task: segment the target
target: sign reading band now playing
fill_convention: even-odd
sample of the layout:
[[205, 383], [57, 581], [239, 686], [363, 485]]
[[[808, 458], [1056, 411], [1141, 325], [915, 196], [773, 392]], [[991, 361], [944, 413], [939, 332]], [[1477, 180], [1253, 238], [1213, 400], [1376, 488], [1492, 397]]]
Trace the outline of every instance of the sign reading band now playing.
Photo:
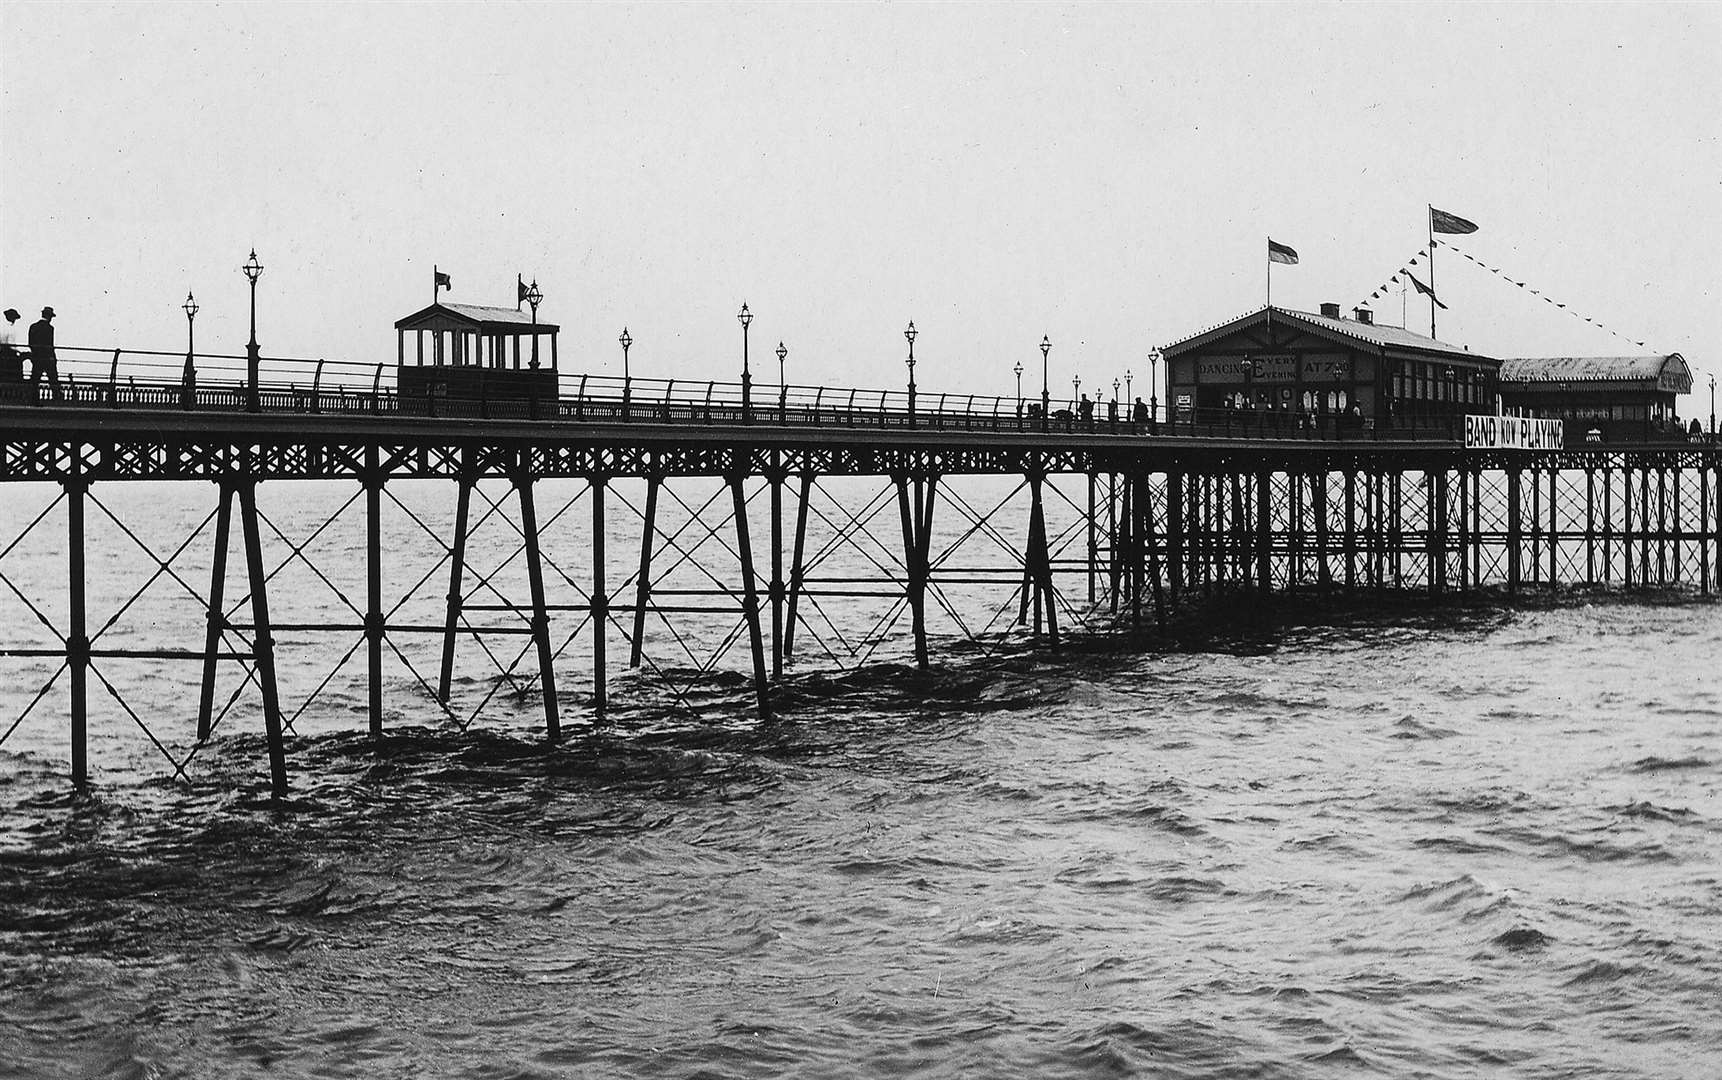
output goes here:
[[1561, 449], [1563, 441], [1563, 422], [1559, 420], [1496, 415], [1466, 415], [1465, 420], [1465, 448], [1504, 449], [1549, 450]]

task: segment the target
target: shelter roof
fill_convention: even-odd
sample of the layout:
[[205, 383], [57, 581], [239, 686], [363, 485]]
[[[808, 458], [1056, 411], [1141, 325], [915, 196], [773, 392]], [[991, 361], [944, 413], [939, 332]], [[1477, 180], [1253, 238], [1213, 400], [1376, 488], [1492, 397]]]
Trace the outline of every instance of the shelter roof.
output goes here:
[[1266, 323], [1270, 309], [1273, 317], [1317, 335], [1400, 353], [1422, 353], [1492, 362], [1491, 358], [1467, 349], [1401, 328], [1275, 307], [1263, 307], [1163, 347], [1163, 354], [1170, 356], [1196, 349], [1258, 323]]
[[1585, 384], [1585, 388], [1599, 390], [1624, 387], [1664, 390], [1682, 394], [1691, 392], [1692, 375], [1680, 353], [1662, 355], [1603, 357], [1556, 357], [1503, 359], [1499, 378], [1502, 384], [1517, 384], [1524, 388], [1549, 387], [1555, 384]]
[[[395, 322], [396, 330], [415, 329], [444, 329], [459, 328], [476, 330], [487, 333], [513, 335], [530, 335], [533, 331], [534, 321], [531, 313], [510, 308], [478, 305], [435, 303]], [[555, 333], [560, 329], [556, 324], [537, 321], [537, 333]]]

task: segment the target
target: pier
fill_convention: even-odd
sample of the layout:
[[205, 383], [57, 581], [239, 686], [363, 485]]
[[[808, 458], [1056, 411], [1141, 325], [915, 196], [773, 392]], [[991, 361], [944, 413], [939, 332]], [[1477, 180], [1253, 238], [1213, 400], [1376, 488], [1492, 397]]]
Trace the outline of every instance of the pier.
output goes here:
[[[106, 691], [153, 742], [160, 725], [193, 725], [200, 746], [239, 705], [217, 697], [217, 672], [237, 664], [254, 690], [273, 791], [288, 789], [291, 719], [279, 675], [282, 635], [348, 635], [363, 658], [369, 732], [384, 733], [386, 656], [411, 669], [425, 714], [472, 724], [490, 698], [460, 716], [451, 706], [451, 679], [462, 654], [482, 648], [504, 676], [533, 682], [547, 740], [560, 740], [577, 717], [599, 723], [611, 706], [613, 669], [657, 665], [653, 644], [675, 644], [678, 619], [733, 620], [724, 648], [682, 665], [696, 676], [730, 666], [747, 678], [758, 715], [771, 715], [773, 684], [795, 665], [865, 665], [888, 642], [925, 669], [947, 637], [929, 632], [929, 608], [958, 586], [988, 598], [991, 620], [951, 622], [974, 643], [1023, 636], [1054, 649], [1072, 633], [1156, 636], [1175, 612], [1229, 593], [1439, 595], [1494, 589], [1510, 594], [1569, 584], [1722, 589], [1722, 456], [1711, 442], [1641, 442], [1540, 450], [1467, 450], [1452, 430], [1284, 429], [1213, 414], [1087, 419], [1075, 408], [1028, 409], [1021, 398], [895, 391], [568, 378], [555, 396], [402, 398], [379, 365], [368, 379], [320, 362], [267, 362], [262, 383], [163, 377], [149, 354], [116, 354], [74, 368], [60, 402], [17, 393], [0, 403], [0, 477], [12, 514], [0, 547], [0, 583], [36, 617], [36, 641], [0, 650], [0, 662], [45, 658], [59, 666], [19, 715], [0, 718], [0, 744], [24, 723], [65, 724], [71, 782], [82, 788], [92, 775], [86, 731], [93, 691]], [[85, 584], [102, 569], [87, 526], [93, 513], [115, 518], [102, 497], [117, 484], [204, 484], [210, 512], [177, 550], [212, 531], [211, 563], [193, 575], [156, 550], [149, 557], [202, 607], [202, 639], [123, 648], [103, 640], [126, 613], [89, 611]], [[348, 490], [325, 518], [364, 517], [364, 558], [318, 566], [259, 509], [259, 490], [311, 481]], [[452, 507], [452, 531], [418, 531], [440, 561], [416, 582], [393, 580], [379, 524], [402, 481], [433, 481]], [[317, 622], [281, 621], [271, 579], [298, 559], [347, 601], [351, 617]], [[64, 588], [42, 603], [8, 577], [6, 557], [32, 532], [62, 529]], [[126, 704], [126, 660], [183, 664], [187, 714], [145, 717]], [[515, 531], [526, 588], [512, 594], [470, 562], [467, 539], [485, 518]], [[856, 601], [879, 605], [867, 633], [839, 643], [819, 605]], [[837, 545], [867, 546], [869, 575], [825, 576], [824, 557]], [[398, 645], [412, 636], [437, 642], [435, 671], [414, 668]], [[402, 615], [413, 598], [436, 597], [440, 618]], [[243, 568], [244, 595], [228, 594], [229, 558]], [[540, 498], [551, 481], [573, 492], [550, 507]], [[612, 579], [617, 552], [627, 552], [632, 577]], [[513, 664], [489, 651], [500, 640], [519, 647]], [[1004, 484], [1005, 498], [980, 499], [976, 484]], [[176, 776], [190, 763], [162, 750]], [[52, 493], [27, 511], [26, 491]], [[829, 494], [840, 481], [866, 496]], [[555, 602], [547, 581], [574, 598]]]

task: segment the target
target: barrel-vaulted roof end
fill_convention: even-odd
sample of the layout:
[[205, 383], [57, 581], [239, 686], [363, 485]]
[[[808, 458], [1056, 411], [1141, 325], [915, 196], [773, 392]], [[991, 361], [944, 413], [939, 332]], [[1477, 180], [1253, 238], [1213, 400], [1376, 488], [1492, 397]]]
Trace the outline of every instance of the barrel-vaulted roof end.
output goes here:
[[1503, 386], [1515, 385], [1525, 388], [1555, 384], [1582, 384], [1600, 391], [1608, 388], [1629, 387], [1669, 391], [1679, 394], [1690, 393], [1692, 386], [1692, 376], [1682, 354], [1673, 353], [1662, 355], [1598, 357], [1567, 357], [1511, 358], [1503, 360], [1499, 377]]

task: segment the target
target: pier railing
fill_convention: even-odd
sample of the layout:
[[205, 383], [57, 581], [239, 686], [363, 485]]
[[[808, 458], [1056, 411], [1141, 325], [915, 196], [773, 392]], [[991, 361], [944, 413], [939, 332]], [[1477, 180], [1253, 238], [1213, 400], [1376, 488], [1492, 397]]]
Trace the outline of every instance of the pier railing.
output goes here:
[[[1369, 418], [1274, 410], [1134, 408], [1130, 403], [1051, 399], [1044, 413], [1038, 398], [886, 389], [754, 383], [748, 396], [736, 382], [561, 373], [556, 397], [525, 393], [505, 377], [478, 381], [476, 394], [451, 395], [444, 389], [403, 393], [395, 385], [396, 364], [267, 356], [262, 358], [254, 411], [308, 414], [383, 414], [401, 416], [695, 425], [766, 425], [808, 427], [914, 428], [1056, 434], [1365, 441], [1455, 442], [1463, 436], [1462, 416], [1426, 416], [1380, 426]], [[230, 412], [251, 410], [246, 355], [61, 347], [58, 394], [47, 384], [0, 382], [0, 404]], [[1647, 422], [1641, 428], [1613, 423], [1610, 441], [1669, 441], [1686, 436]]]

